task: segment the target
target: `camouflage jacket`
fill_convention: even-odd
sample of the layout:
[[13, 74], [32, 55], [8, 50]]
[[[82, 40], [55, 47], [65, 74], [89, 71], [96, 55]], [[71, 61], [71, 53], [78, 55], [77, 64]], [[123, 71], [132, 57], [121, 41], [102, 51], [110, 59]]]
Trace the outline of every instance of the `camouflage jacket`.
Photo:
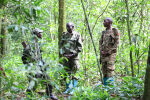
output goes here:
[[28, 44], [26, 48], [24, 48], [23, 53], [22, 60], [24, 64], [34, 63], [35, 62], [36, 63], [40, 61], [42, 61], [42, 56], [40, 43], [38, 43], [38, 38], [34, 36], [31, 38], [31, 43], [30, 41], [29, 46]]
[[111, 29], [113, 30], [109, 29], [111, 30], [106, 30], [102, 32], [102, 34], [101, 38], [99, 42], [99, 47], [100, 51], [103, 51], [108, 53], [108, 55], [110, 55], [114, 53], [116, 53], [118, 45], [119, 45], [120, 35], [118, 31], [118, 29], [114, 28]]
[[23, 49], [23, 53], [22, 58], [23, 64], [28, 64], [34, 61], [34, 59], [32, 59], [31, 49], [30, 49], [28, 45], [27, 47]]
[[60, 53], [61, 55], [66, 54], [72, 54], [70, 53], [77, 55], [77, 56], [72, 59], [78, 59], [78, 53], [81, 52], [82, 48], [82, 44], [81, 35], [78, 33], [74, 31], [73, 30], [72, 34], [67, 32], [64, 32], [61, 38], [60, 45], [59, 43], [60, 47]]

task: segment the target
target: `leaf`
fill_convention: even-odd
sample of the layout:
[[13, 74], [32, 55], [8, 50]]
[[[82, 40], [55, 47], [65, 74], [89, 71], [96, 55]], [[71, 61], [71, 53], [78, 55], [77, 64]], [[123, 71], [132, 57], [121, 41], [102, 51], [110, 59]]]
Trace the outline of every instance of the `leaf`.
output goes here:
[[9, 25], [8, 27], [8, 31], [11, 32], [13, 32], [13, 29], [16, 27], [13, 25]]
[[36, 0], [38, 1], [34, 2], [36, 6], [40, 5], [40, 3], [44, 0]]
[[29, 10], [29, 13], [31, 17], [33, 14], [33, 7], [31, 6]]
[[15, 31], [19, 31], [17, 30], [19, 29], [17, 25], [15, 27]]
[[30, 17], [31, 18], [30, 14], [25, 10], [26, 9], [22, 7], [22, 9], [26, 15], [26, 17]]
[[25, 37], [25, 31], [27, 28], [23, 26], [21, 26], [23, 36], [24, 35]]
[[37, 10], [41, 10], [41, 7], [36, 7]]
[[30, 81], [28, 89], [31, 89], [29, 90], [33, 89], [34, 85], [35, 87], [35, 81], [31, 80], [33, 81]]
[[43, 62], [41, 61], [39, 61], [39, 65], [42, 66], [43, 66]]
[[135, 45], [132, 44], [130, 47], [130, 51], [133, 51], [135, 49]]
[[58, 85], [55, 84], [56, 89], [59, 90], [61, 89], [59, 88]]
[[50, 14], [49, 10], [45, 9], [45, 11], [48, 13], [46, 14]]
[[36, 10], [37, 9], [33, 9], [33, 17], [36, 18], [37, 17]]

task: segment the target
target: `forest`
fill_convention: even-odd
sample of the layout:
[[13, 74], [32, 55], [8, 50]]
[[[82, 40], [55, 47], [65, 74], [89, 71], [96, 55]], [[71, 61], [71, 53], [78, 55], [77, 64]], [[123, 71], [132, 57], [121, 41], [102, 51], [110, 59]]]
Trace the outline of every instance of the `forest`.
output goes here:
[[[38, 85], [32, 96], [28, 96], [26, 92], [29, 88], [36, 84], [34, 81], [30, 82], [29, 77], [27, 73], [36, 73], [37, 70], [33, 70], [34, 64], [29, 67], [23, 61], [24, 46], [23, 42], [28, 44], [33, 43], [32, 36], [34, 34], [33, 30], [38, 28], [43, 34], [40, 40], [40, 44], [42, 53], [41, 57], [43, 66], [47, 70], [41, 73], [47, 74], [49, 79], [45, 79], [44, 83], [50, 83], [53, 88], [53, 93], [57, 98], [56, 100], [150, 100], [150, 18], [150, 0], [0, 0], [0, 100], [28, 100], [32, 99], [37, 100], [55, 100], [45, 94], [45, 85], [41, 84]], [[66, 72], [64, 65], [62, 64], [68, 56], [62, 57], [60, 49], [61, 47], [61, 40], [63, 36], [63, 33], [68, 31], [68, 23], [70, 22], [74, 23], [73, 29], [80, 34], [82, 39], [82, 49], [79, 54], [79, 59], [78, 59], [80, 68], [78, 70], [74, 75], [78, 77], [76, 88], [73, 88], [73, 94], [65, 94], [66, 87], [64, 79], [70, 84], [70, 80], [69, 77], [65, 78]], [[112, 27], [117, 28], [120, 34], [120, 42], [117, 49], [117, 55], [115, 61], [115, 67], [113, 80], [113, 84], [107, 85], [103, 84], [104, 80], [103, 77], [101, 59], [101, 52], [99, 49], [99, 42], [102, 37], [102, 31], [105, 31], [104, 22], [105, 18], [110, 18], [113, 20]], [[41, 82], [40, 79], [33, 75], [33, 80]], [[38, 64], [42, 64], [39, 60]]]

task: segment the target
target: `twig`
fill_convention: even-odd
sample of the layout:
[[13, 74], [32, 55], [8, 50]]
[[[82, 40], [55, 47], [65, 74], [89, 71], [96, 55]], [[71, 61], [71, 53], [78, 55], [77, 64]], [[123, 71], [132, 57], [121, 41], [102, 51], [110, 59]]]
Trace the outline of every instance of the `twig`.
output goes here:
[[109, 0], [109, 3], [108, 1], [107, 5], [103, 11], [98, 17], [96, 20], [96, 21], [92, 29], [92, 34], [93, 32], [93, 31], [97, 23], [99, 18], [101, 17], [99, 16], [102, 16], [106, 10], [111, 0]]
[[147, 52], [145, 50], [137, 59], [134, 63], [133, 65], [135, 65], [144, 54], [145, 53]]

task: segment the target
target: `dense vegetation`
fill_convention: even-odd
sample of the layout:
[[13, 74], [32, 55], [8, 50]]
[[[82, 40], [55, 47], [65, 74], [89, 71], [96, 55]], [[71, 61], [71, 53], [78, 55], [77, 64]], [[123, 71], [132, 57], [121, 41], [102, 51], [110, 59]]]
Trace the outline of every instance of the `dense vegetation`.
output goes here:
[[[115, 74], [115, 82], [114, 86], [103, 86], [100, 81], [100, 76], [99, 72], [96, 58], [94, 50], [87, 26], [81, 2], [80, 0], [65, 0], [65, 6], [66, 22], [73, 22], [75, 25], [75, 30], [81, 33], [83, 40], [83, 50], [80, 54], [80, 64], [81, 66], [79, 72], [76, 74], [80, 77], [78, 88], [77, 90], [71, 98], [77, 100], [96, 100], [100, 98], [103, 100], [108, 99], [112, 100], [127, 99], [141, 99], [143, 95], [144, 91], [144, 86], [145, 74], [147, 65], [148, 49], [149, 44], [150, 20], [149, 18], [150, 14], [150, 0], [84, 0], [84, 3], [88, 17], [88, 21], [91, 29], [95, 46], [99, 55], [99, 39], [100, 39], [102, 30], [104, 30], [103, 23], [104, 18], [110, 17], [114, 20], [113, 27], [117, 27], [120, 31], [121, 37], [116, 60], [115, 67], [116, 65]], [[62, 73], [64, 73], [63, 66], [58, 63], [60, 62], [59, 55], [58, 44], [59, 8], [59, 0], [0, 0], [0, 43], [0, 63], [1, 67], [5, 69], [6, 77], [1, 74], [0, 97], [2, 99], [26, 99], [25, 92], [28, 85], [28, 81], [25, 73], [28, 71], [23, 64], [21, 60], [22, 52], [23, 48], [21, 44], [22, 41], [30, 41], [31, 34], [31, 30], [36, 27], [41, 28], [44, 32], [42, 41], [43, 45], [42, 49], [43, 51], [43, 57], [44, 61], [50, 65], [50, 69], [47, 72], [51, 78], [51, 82], [55, 87], [55, 95], [59, 98], [63, 100], [63, 96], [64, 88], [61, 83], [62, 77]], [[47, 98], [36, 93], [35, 93], [35, 98], [38, 99], [39, 98], [43, 99]], [[39, 86], [37, 92], [43, 90], [41, 85]]]

